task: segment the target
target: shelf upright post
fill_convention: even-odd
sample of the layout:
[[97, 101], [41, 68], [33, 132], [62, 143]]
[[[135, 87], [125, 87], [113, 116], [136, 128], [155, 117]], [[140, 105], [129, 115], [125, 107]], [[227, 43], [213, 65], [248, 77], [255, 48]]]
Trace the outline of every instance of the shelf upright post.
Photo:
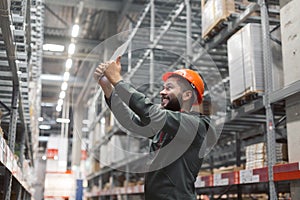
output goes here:
[[[132, 67], [132, 40], [130, 40], [128, 47], [128, 72], [130, 72]], [[129, 25], [129, 30], [131, 31], [133, 27], [133, 24], [130, 20]]]
[[[151, 45], [154, 45], [155, 29], [155, 7], [154, 0], [151, 0], [150, 3], [151, 7], [150, 14], [150, 41]], [[150, 71], [149, 73], [150, 75], [149, 79], [150, 87], [149, 89], [152, 94], [154, 87], [154, 68], [154, 50], [155, 49], [151, 48], [150, 56]]]
[[[239, 167], [241, 166], [241, 145], [240, 132], [235, 132], [236, 149], [236, 166]], [[240, 185], [237, 185], [237, 199], [240, 200], [242, 199], [242, 189]]]
[[19, 86], [14, 85], [13, 87], [12, 96], [11, 109], [12, 107], [11, 114], [9, 127], [9, 131], [8, 144], [13, 154], [14, 152], [15, 145], [16, 133], [17, 125], [18, 107], [19, 91]]
[[[10, 121], [9, 128], [9, 132], [8, 143], [12, 153], [14, 153], [15, 143], [16, 134], [17, 124], [18, 105], [19, 91], [19, 87], [15, 85], [13, 87], [12, 95], [12, 99], [11, 108], [12, 108]], [[10, 200], [11, 195], [12, 179], [12, 175], [9, 173], [7, 173], [6, 180], [7, 180], [6, 185], [6, 191], [5, 200]]]
[[186, 57], [185, 68], [188, 68], [192, 60], [193, 53], [192, 50], [192, 41], [191, 37], [192, 31], [192, 23], [191, 21], [192, 17], [192, 13], [190, 4], [190, 0], [185, 0], [186, 14]]
[[271, 106], [270, 97], [269, 99], [270, 94], [273, 90], [272, 77], [272, 59], [270, 42], [269, 25], [269, 19], [267, 6], [265, 0], [258, 0], [258, 4], [260, 5], [261, 18], [262, 34], [263, 56], [265, 87], [264, 103], [266, 111], [266, 118], [267, 140], [267, 154], [268, 164], [269, 186], [269, 199], [277, 200], [277, 195], [273, 175], [273, 166], [276, 162], [275, 138], [275, 131], [273, 111]]
[[17, 200], [21, 200], [22, 194], [22, 186], [20, 185], [16, 186], [18, 187], [17, 196]]

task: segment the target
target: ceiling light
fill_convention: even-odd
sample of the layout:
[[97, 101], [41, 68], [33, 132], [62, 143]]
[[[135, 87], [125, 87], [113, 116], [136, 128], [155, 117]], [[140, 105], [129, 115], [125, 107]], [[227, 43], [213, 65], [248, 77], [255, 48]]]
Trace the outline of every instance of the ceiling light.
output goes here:
[[59, 95], [59, 96], [60, 99], [64, 99], [66, 94], [66, 92], [65, 91], [61, 91]]
[[82, 130], [82, 132], [88, 132], [89, 130], [89, 128], [85, 127], [83, 127]]
[[47, 159], [46, 155], [43, 155], [42, 158], [42, 160], [46, 160]]
[[71, 43], [68, 48], [68, 53], [69, 55], [73, 55], [75, 51], [75, 44], [73, 43]]
[[66, 65], [65, 66], [68, 71], [72, 66], [72, 59], [68, 58], [66, 62]]
[[68, 86], [67, 82], [63, 82], [61, 86], [61, 90], [64, 91], [66, 90]]
[[77, 37], [79, 33], [79, 25], [75, 24], [74, 26], [73, 24], [72, 31], [72, 37]]
[[67, 82], [69, 80], [70, 74], [69, 72], [65, 72], [64, 75], [64, 81]]
[[59, 99], [57, 103], [57, 104], [61, 106], [63, 103], [63, 99]]
[[89, 124], [89, 120], [83, 120], [82, 123], [88, 125]]
[[62, 108], [61, 105], [57, 105], [56, 107], [56, 111], [59, 112], [63, 109]]
[[70, 123], [70, 119], [62, 118], [58, 118], [57, 117], [56, 122], [61, 123]]
[[49, 125], [39, 125], [39, 129], [46, 130], [52, 129], [51, 128], [51, 126]]
[[39, 117], [38, 120], [40, 122], [42, 122], [44, 120], [43, 117]]
[[43, 50], [46, 51], [61, 52], [63, 52], [65, 47], [63, 45], [51, 44], [44, 44], [43, 46]]

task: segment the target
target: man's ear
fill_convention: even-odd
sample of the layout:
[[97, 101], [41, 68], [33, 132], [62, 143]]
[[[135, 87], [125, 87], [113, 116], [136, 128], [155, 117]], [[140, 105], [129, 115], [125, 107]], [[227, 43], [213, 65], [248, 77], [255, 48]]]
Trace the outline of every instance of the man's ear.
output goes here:
[[193, 94], [194, 93], [190, 90], [185, 90], [187, 91], [184, 91], [182, 96], [183, 100], [184, 101], [188, 101], [192, 98]]

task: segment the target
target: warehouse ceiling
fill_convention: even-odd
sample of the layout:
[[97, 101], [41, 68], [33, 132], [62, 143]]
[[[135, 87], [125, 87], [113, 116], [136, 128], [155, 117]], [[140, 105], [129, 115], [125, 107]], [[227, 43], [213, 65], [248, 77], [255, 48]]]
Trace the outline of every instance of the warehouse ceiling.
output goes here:
[[[59, 113], [55, 111], [62, 83], [65, 70], [65, 64], [68, 57], [68, 47], [71, 42], [75, 42], [76, 48], [75, 52], [72, 56], [73, 64], [70, 70], [70, 75], [68, 91], [79, 92], [85, 82], [75, 78], [81, 63], [87, 58], [89, 52], [106, 39], [125, 29], [128, 29], [129, 19], [135, 20], [144, 7], [145, 1], [141, 0], [63, 0], [46, 0], [44, 6], [45, 6], [44, 29], [44, 44], [50, 44], [63, 45], [65, 49], [61, 52], [43, 51], [42, 73], [41, 77], [42, 85], [42, 117], [48, 121], [55, 120]], [[72, 28], [76, 21], [80, 28], [79, 35], [72, 39], [71, 34]], [[97, 60], [97, 54], [93, 57]]]
[[[187, 15], [184, 0], [155, 0], [155, 40], [157, 39], [156, 45], [153, 49], [155, 62], [154, 79], [150, 80], [149, 70], [150, 62], [150, 54], [148, 50], [153, 43], [149, 40], [151, 29], [142, 29], [151, 27], [151, 11], [144, 12], [149, 8], [149, 0], [115, 0], [111, 1], [97, 0], [71, 1], [45, 0], [45, 6], [44, 39], [44, 44], [57, 44], [65, 46], [62, 52], [43, 51], [42, 82], [42, 117], [51, 124], [52, 129], [47, 131], [42, 130], [41, 135], [48, 135], [54, 132], [60, 133], [60, 125], [55, 122], [56, 118], [61, 116], [61, 112], [56, 112], [56, 107], [64, 77], [66, 60], [68, 59], [68, 47], [71, 42], [76, 43], [76, 51], [71, 57], [73, 61], [73, 65], [70, 71], [70, 77], [68, 84], [69, 99], [72, 106], [78, 105], [80, 101], [87, 105], [89, 97], [95, 93], [95, 82], [92, 77], [92, 73], [97, 64], [103, 61], [103, 49], [99, 48], [99, 44], [106, 39], [116, 34], [130, 29], [130, 24], [134, 29], [145, 12], [144, 17], [140, 24], [139, 28], [132, 41], [133, 49], [141, 49], [132, 52], [130, 61], [128, 56], [124, 55], [122, 59], [124, 73], [128, 70], [126, 66], [130, 62], [133, 68], [137, 68], [127, 77], [134, 85], [138, 87], [157, 103], [158, 89], [150, 91], [150, 87], [148, 83], [160, 83], [162, 74], [166, 71], [180, 67], [188, 67], [185, 59], [187, 40]], [[204, 44], [201, 35], [201, 0], [190, 1], [191, 9], [191, 23], [192, 55], [200, 55], [201, 59], [197, 59], [193, 64], [198, 66], [201, 73], [211, 85], [217, 84], [221, 81], [214, 76], [221, 74], [222, 78], [228, 77], [227, 56], [227, 46], [222, 44], [209, 50], [210, 57], [203, 55], [203, 48], [198, 45]], [[71, 37], [72, 26], [77, 22], [80, 28], [78, 37], [74, 38]], [[119, 43], [116, 47], [125, 42], [127, 37], [125, 33], [125, 37], [121, 37]], [[224, 93], [216, 90], [216, 94], [224, 95]], [[224, 87], [221, 83], [220, 87]]]

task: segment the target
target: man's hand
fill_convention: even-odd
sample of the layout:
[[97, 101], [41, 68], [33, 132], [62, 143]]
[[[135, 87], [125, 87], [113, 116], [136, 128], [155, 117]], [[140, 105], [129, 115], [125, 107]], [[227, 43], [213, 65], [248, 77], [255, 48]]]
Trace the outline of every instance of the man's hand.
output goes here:
[[104, 72], [110, 63], [108, 62], [104, 63], [101, 63], [96, 69], [94, 73], [94, 78], [99, 84], [99, 80], [104, 76]]
[[111, 63], [107, 62], [105, 63], [101, 63], [96, 69], [94, 73], [94, 78], [98, 83], [101, 87], [107, 99], [108, 98], [110, 97], [113, 90], [113, 88], [111, 84], [108, 80], [104, 75], [104, 72], [109, 65]]
[[107, 99], [108, 98], [111, 96], [113, 89], [112, 85], [111, 84], [105, 76], [103, 76], [98, 82], [98, 83], [101, 87]]
[[120, 59], [121, 61], [121, 56], [120, 56], [115, 60], [117, 61], [111, 61], [106, 68], [106, 70], [104, 70], [104, 74], [110, 82], [111, 84], [115, 86], [118, 82], [122, 80], [121, 71], [121, 64]]

